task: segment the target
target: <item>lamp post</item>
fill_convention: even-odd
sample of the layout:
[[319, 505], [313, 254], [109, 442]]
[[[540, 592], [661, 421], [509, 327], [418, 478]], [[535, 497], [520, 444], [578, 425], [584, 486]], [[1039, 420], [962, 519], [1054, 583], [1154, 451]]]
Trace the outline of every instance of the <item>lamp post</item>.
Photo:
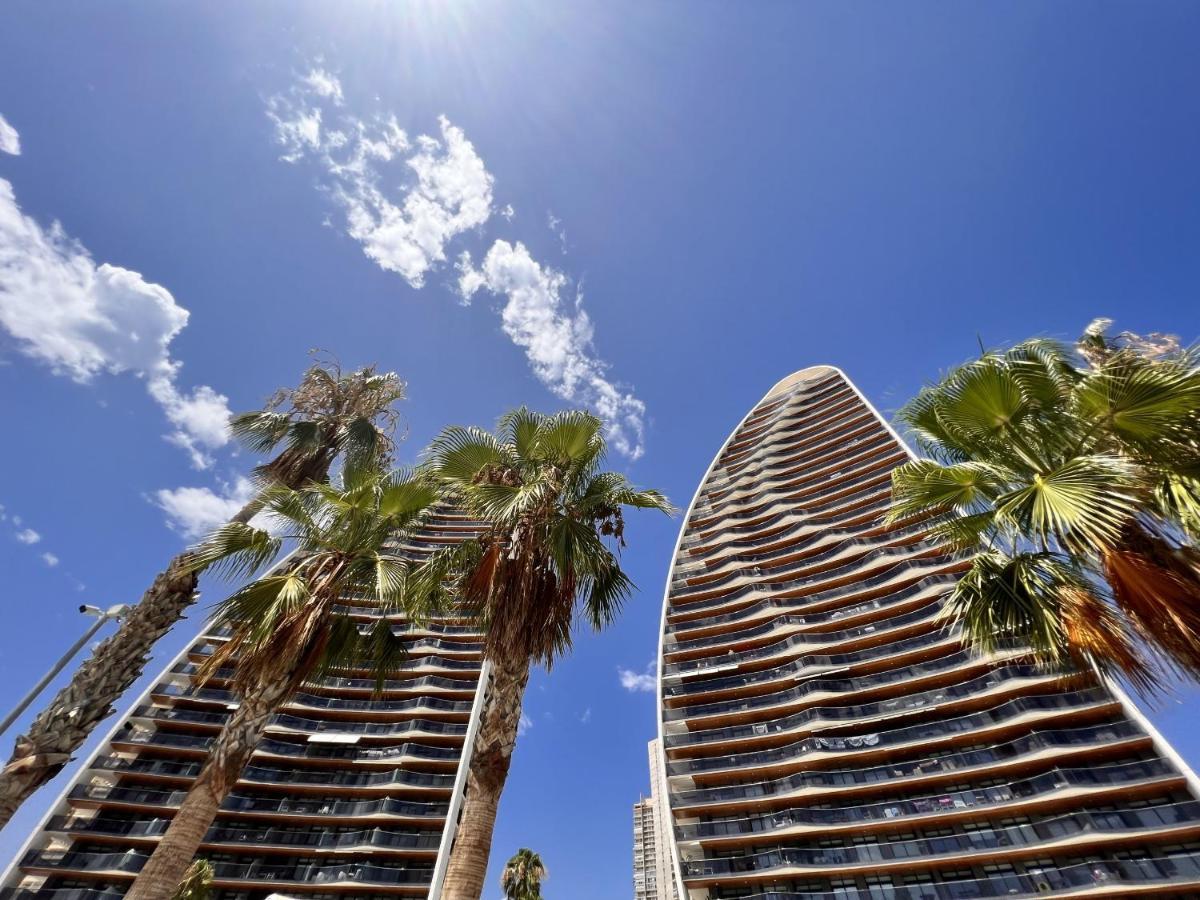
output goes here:
[[78, 652], [99, 630], [109, 620], [119, 620], [129, 608], [124, 604], [116, 604], [104, 610], [92, 605], [81, 605], [78, 610], [82, 614], [95, 617], [95, 621], [56, 663], [19, 702], [0, 724], [0, 735], [4, 732], [28, 707], [41, 692], [63, 669]]

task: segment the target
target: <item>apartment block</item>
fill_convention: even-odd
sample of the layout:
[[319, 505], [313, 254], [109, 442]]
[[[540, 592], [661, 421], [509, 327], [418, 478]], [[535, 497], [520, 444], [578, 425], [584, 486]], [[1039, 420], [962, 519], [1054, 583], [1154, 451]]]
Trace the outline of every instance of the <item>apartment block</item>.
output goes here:
[[[397, 615], [390, 617], [394, 632], [403, 637], [410, 655], [402, 671], [374, 697], [374, 681], [365, 670], [307, 684], [276, 718], [205, 838], [200, 853], [214, 863], [214, 900], [258, 900], [276, 894], [312, 900], [377, 900], [394, 897], [437, 897], [459, 808], [468, 752], [482, 703], [486, 673], [479, 636], [468, 623], [442, 618], [419, 627]], [[209, 626], [163, 672], [123, 717], [63, 794], [0, 881], [0, 900], [116, 900], [125, 892], [167, 827], [236, 701], [222, 672], [201, 687], [193, 680], [198, 667], [228, 635]], [[400, 545], [413, 558], [477, 531], [479, 525], [445, 508], [424, 529]], [[369, 601], [347, 597], [345, 610], [367, 627], [383, 615]]]
[[886, 525], [891, 469], [911, 458], [909, 450], [842, 372], [822, 365], [797, 372], [774, 386], [735, 429], [709, 469], [687, 513], [664, 602], [659, 694], [669, 856], [682, 900], [889, 900], [998, 897], [1200, 897], [1200, 806], [1195, 775], [1118, 688], [1081, 671], [1051, 672], [1037, 666], [1019, 645], [985, 657], [966, 648], [957, 625], [942, 615], [943, 600], [968, 562], [933, 541], [921, 520]]

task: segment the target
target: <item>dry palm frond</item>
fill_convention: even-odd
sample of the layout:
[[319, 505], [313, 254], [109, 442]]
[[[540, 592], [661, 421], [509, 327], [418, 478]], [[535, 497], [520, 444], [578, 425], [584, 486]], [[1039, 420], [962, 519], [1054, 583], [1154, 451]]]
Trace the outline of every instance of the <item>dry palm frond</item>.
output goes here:
[[1120, 614], [1095, 593], [1078, 586], [1065, 586], [1058, 593], [1062, 633], [1067, 645], [1067, 652], [1079, 666], [1091, 668], [1105, 675], [1118, 675], [1126, 680], [1141, 694], [1150, 697], [1163, 689], [1163, 673], [1148, 660]]
[[1194, 562], [1176, 550], [1143, 534], [1134, 547], [1127, 546], [1105, 551], [1102, 556], [1104, 572], [1115, 601], [1147, 641], [1157, 646], [1185, 672], [1200, 678], [1200, 572]]

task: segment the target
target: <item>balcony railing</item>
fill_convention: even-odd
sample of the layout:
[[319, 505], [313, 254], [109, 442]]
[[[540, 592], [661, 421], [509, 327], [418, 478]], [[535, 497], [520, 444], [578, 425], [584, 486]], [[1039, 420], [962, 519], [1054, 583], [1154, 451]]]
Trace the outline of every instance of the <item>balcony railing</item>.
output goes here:
[[[436, 697], [422, 696], [404, 700], [362, 700], [319, 696], [300, 692], [293, 695], [288, 701], [288, 705], [321, 709], [376, 712], [405, 711], [422, 708], [451, 712], [469, 713], [473, 701], [451, 701]], [[231, 691], [217, 688], [198, 688], [167, 683], [160, 683], [152, 689], [155, 694], [186, 699], [208, 700], [228, 704], [238, 702], [238, 698]]]
[[988, 766], [1013, 763], [1046, 749], [1098, 748], [1146, 737], [1145, 732], [1129, 721], [1121, 721], [1068, 729], [1049, 729], [1037, 730], [1012, 740], [976, 750], [934, 753], [916, 761], [899, 761], [873, 767], [838, 770], [810, 770], [772, 781], [676, 791], [672, 792], [672, 806], [682, 807], [779, 796], [811, 789], [845, 788], [896, 782], [898, 787], [903, 780], [964, 773]]
[[1122, 884], [1138, 887], [1157, 884], [1190, 888], [1177, 896], [1195, 896], [1195, 886], [1200, 880], [1200, 853], [1182, 853], [1175, 856], [1129, 859], [1105, 859], [1065, 866], [1027, 865], [1024, 873], [1002, 873], [986, 877], [900, 886], [840, 887], [835, 891], [789, 890], [778, 888], [755, 894], [737, 893], [737, 900], [966, 900], [1007, 896], [1036, 897], [1076, 894], [1083, 888], [1105, 889], [1104, 897], [1122, 897], [1118, 889]]
[[794, 808], [755, 818], [677, 826], [676, 831], [680, 840], [733, 836], [766, 832], [797, 826], [835, 826], [895, 820], [990, 807], [1049, 795], [1070, 788], [1087, 788], [1119, 786], [1176, 776], [1175, 770], [1162, 760], [1155, 759], [1100, 767], [1056, 768], [1037, 776], [994, 786], [956, 791], [910, 799], [888, 801], [856, 806], [828, 808]]
[[[466, 731], [466, 724], [419, 719], [412, 719], [394, 723], [378, 723], [355, 721], [314, 720], [287, 714], [277, 714], [270, 720], [270, 726], [315, 734], [330, 733], [393, 737], [413, 733], [464, 735]], [[133, 716], [160, 722], [174, 722], [222, 726], [230, 713], [177, 708], [171, 708], [143, 705], [134, 710]]]
[[[852, 846], [819, 848], [782, 848], [746, 856], [702, 859], [683, 863], [685, 876], [694, 878], [765, 873], [784, 868], [857, 866], [922, 858], [932, 863], [931, 857], [952, 856], [989, 851], [1030, 847], [1070, 838], [1167, 829], [1180, 825], [1200, 823], [1200, 802], [1188, 801], [1153, 807], [1116, 811], [1080, 812], [1018, 826], [974, 830], [960, 834], [901, 841], [860, 844]], [[1071, 784], [1072, 773], [1064, 772], [1062, 776]]]
[[[449, 805], [442, 802], [418, 803], [385, 798], [376, 800], [352, 801], [329, 798], [294, 798], [260, 797], [243, 794], [230, 794], [221, 805], [221, 810], [232, 812], [259, 812], [296, 815], [321, 815], [353, 817], [379, 815], [391, 815], [407, 817], [443, 817]], [[187, 792], [181, 790], [171, 791], [93, 784], [75, 786], [68, 795], [71, 799], [114, 802], [174, 808], [181, 803]]]
[[668, 762], [667, 771], [671, 776], [793, 762], [808, 754], [816, 752], [856, 752], [866, 749], [898, 745], [920, 740], [936, 740], [1004, 723], [1025, 713], [1074, 709], [1112, 701], [1111, 696], [1100, 687], [1068, 693], [1015, 698], [984, 711], [960, 717], [879, 732], [848, 736], [816, 735], [783, 747], [726, 756], [694, 758]]

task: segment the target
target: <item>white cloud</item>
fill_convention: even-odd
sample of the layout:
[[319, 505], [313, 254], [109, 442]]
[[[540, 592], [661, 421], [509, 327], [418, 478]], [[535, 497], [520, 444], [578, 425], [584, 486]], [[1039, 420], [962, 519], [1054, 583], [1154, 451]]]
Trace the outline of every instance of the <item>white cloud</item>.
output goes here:
[[26, 528], [16, 533], [16, 539], [21, 543], [28, 545], [32, 545], [41, 541], [41, 534], [30, 528]]
[[533, 727], [534, 723], [532, 719], [522, 711], [519, 721], [518, 732], [518, 736], [524, 735], [529, 729]]
[[219, 492], [205, 487], [183, 487], [175, 489], [161, 489], [155, 493], [154, 502], [166, 513], [170, 527], [189, 539], [198, 539], [229, 520], [254, 496], [254, 485], [249, 479], [241, 477], [232, 484], [221, 484]]
[[5, 119], [3, 115], [0, 115], [0, 152], [6, 153], [12, 155], [20, 155], [21, 151], [19, 135], [16, 129]]
[[80, 383], [87, 383], [100, 374], [130, 372], [145, 379], [150, 395], [161, 405], [175, 429], [167, 438], [188, 450], [197, 469], [212, 464], [207, 451], [223, 446], [229, 439], [226, 424], [229, 414], [226, 397], [203, 385], [187, 395], [176, 384], [181, 364], [170, 357], [170, 343], [187, 324], [189, 314], [163, 286], [145, 281], [140, 273], [108, 264], [97, 265], [84, 247], [67, 236], [58, 222], [46, 229], [20, 210], [11, 184], [0, 178], [0, 323], [17, 341], [22, 352]]
[[645, 671], [640, 673], [630, 669], [618, 668], [619, 681], [622, 687], [630, 692], [654, 692], [657, 687], [656, 665], [652, 661], [647, 667]]
[[592, 407], [606, 423], [608, 438], [619, 452], [636, 460], [643, 452], [645, 404], [607, 378], [607, 364], [598, 357], [593, 346], [593, 328], [578, 292], [572, 305], [563, 302], [561, 294], [569, 283], [565, 275], [534, 260], [523, 244], [496, 240], [477, 269], [466, 251], [459, 256], [459, 290], [466, 300], [482, 288], [507, 298], [501, 312], [502, 328], [514, 343], [523, 348], [537, 378], [558, 397]]
[[588, 706], [584, 711], [579, 717], [581, 724], [586, 724], [590, 723], [592, 716], [592, 708]]
[[559, 241], [563, 254], [567, 254], [567, 239], [566, 232], [561, 219], [555, 216], [552, 211], [547, 211], [547, 224], [550, 231], [555, 234]]
[[[309, 160], [319, 169], [322, 185], [345, 211], [345, 232], [361, 244], [364, 253], [381, 268], [401, 275], [413, 288], [422, 288], [428, 275], [446, 263], [449, 244], [458, 236], [487, 224], [493, 213], [493, 177], [461, 128], [440, 116], [438, 136], [421, 135], [411, 140], [393, 116], [363, 119], [344, 110], [342, 88], [336, 77], [318, 65], [297, 80], [290, 90], [267, 100], [267, 111], [286, 162]], [[465, 252], [459, 255], [459, 297], [466, 303], [481, 287], [508, 298], [501, 311], [503, 331], [524, 351], [538, 378], [558, 397], [592, 407], [607, 423], [609, 440], [618, 451], [636, 460], [643, 452], [645, 405], [606, 376], [607, 366], [592, 347], [593, 329], [578, 291], [572, 304], [559, 298], [569, 282], [565, 275], [535, 262], [523, 244], [495, 241], [478, 270]], [[561, 221], [548, 212], [548, 223], [565, 248], [565, 234]], [[498, 212], [510, 222], [515, 213], [510, 203]]]
[[274, 123], [276, 140], [284, 149], [283, 159], [293, 163], [309, 157], [317, 163], [329, 188], [346, 213], [346, 233], [360, 243], [365, 254], [385, 270], [396, 272], [415, 288], [422, 287], [428, 272], [446, 261], [446, 246], [455, 236], [484, 224], [492, 214], [492, 177], [463, 131], [441, 116], [438, 136], [421, 135], [412, 142], [393, 117], [368, 121], [333, 109], [342, 104], [342, 88], [336, 77], [316, 67], [300, 79], [290, 92], [270, 98], [267, 112]]
[[49, 552], [44, 552], [41, 557], [47, 566], [52, 568], [57, 566], [61, 560], [54, 554]]
[[302, 79], [304, 84], [317, 96], [328, 99], [338, 105], [342, 103], [344, 98], [340, 81], [332, 74], [320, 68], [313, 68]]

